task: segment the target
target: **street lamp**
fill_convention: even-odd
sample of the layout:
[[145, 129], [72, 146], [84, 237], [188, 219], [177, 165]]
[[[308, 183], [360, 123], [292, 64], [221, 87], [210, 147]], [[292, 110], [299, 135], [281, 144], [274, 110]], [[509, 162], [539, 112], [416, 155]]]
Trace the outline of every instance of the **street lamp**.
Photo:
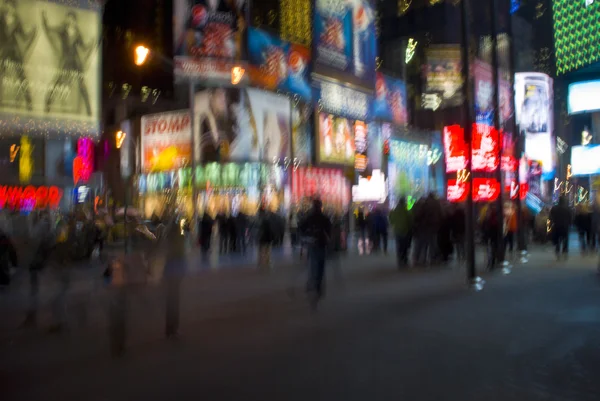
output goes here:
[[150, 49], [147, 47], [142, 45], [138, 45], [135, 49], [134, 54], [134, 63], [138, 66], [140, 66], [144, 64], [147, 60], [150, 54]]

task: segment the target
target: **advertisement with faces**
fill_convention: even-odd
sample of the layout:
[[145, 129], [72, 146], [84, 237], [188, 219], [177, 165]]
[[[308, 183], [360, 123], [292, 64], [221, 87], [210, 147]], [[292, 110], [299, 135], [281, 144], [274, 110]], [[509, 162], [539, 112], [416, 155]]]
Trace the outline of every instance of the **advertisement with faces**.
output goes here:
[[290, 102], [287, 97], [255, 89], [243, 89], [213, 88], [196, 93], [194, 116], [195, 153], [197, 162], [236, 161], [263, 161], [272, 162], [283, 161], [290, 156], [291, 141], [290, 122]]

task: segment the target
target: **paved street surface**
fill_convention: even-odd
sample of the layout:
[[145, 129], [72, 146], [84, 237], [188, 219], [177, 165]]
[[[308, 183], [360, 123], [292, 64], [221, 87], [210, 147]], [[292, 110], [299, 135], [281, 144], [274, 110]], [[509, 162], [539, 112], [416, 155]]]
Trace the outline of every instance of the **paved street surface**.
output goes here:
[[[69, 331], [50, 335], [43, 329], [52, 322], [47, 303], [39, 329], [18, 329], [22, 297], [15, 294], [0, 295], [4, 321], [0, 329], [0, 378], [3, 383], [2, 400], [239, 400], [520, 400], [569, 401], [600, 400], [600, 364], [600, 279], [596, 273], [597, 257], [583, 257], [573, 251], [568, 261], [555, 262], [550, 247], [533, 250], [529, 264], [515, 266], [510, 276], [497, 273], [484, 275], [487, 284], [482, 292], [471, 291], [464, 285], [464, 271], [455, 266], [424, 271], [397, 271], [392, 256], [348, 257], [341, 262], [341, 275], [330, 274], [328, 294], [319, 311], [312, 314], [302, 293], [303, 277], [298, 263], [287, 257], [278, 261], [272, 271], [257, 271], [251, 268], [209, 270], [187, 275], [181, 282], [181, 335], [177, 341], [164, 340], [165, 292], [162, 284], [130, 289], [127, 295], [127, 348], [124, 357], [111, 357], [108, 342], [108, 307], [113, 293], [96, 280], [81, 280], [69, 299]], [[292, 298], [287, 290], [293, 282], [297, 290]]]

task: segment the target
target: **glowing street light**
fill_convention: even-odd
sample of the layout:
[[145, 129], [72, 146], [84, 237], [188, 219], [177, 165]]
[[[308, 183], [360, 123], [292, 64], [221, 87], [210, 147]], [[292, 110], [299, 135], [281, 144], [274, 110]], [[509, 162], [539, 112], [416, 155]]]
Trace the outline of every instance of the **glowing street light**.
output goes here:
[[140, 45], [135, 48], [134, 55], [134, 61], [137, 66], [140, 66], [144, 64], [147, 60], [150, 54], [150, 49], [142, 45]]
[[122, 131], [118, 131], [116, 134], [116, 145], [117, 149], [120, 149], [127, 135], [126, 133]]

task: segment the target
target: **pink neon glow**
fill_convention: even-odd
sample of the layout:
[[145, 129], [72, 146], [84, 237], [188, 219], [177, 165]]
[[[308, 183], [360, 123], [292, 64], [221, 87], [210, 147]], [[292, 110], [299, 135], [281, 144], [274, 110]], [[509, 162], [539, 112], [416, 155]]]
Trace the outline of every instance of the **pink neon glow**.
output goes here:
[[88, 182], [93, 171], [94, 163], [94, 148], [92, 140], [89, 138], [82, 138], [78, 140], [77, 147], [77, 156], [73, 162], [73, 178], [75, 184]]

